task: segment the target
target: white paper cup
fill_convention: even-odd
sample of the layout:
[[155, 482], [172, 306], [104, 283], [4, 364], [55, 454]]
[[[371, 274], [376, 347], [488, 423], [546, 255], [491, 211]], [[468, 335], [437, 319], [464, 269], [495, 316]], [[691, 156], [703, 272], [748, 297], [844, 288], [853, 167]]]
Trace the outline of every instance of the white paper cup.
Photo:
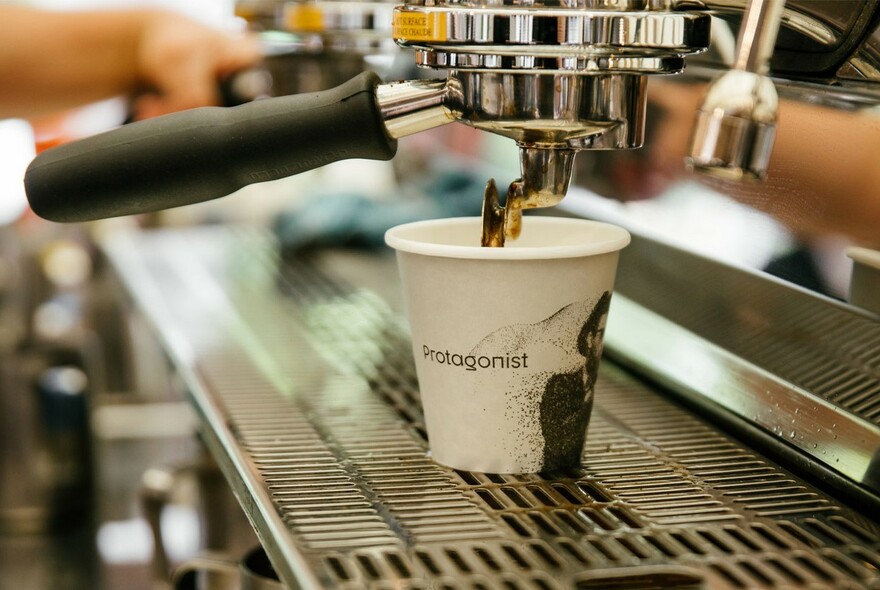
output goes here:
[[431, 452], [437, 462], [457, 469], [496, 473], [521, 473], [553, 470], [579, 465], [593, 398], [593, 389], [602, 348], [602, 338], [620, 250], [630, 242], [629, 232], [617, 226], [580, 219], [525, 216], [521, 237], [502, 248], [480, 248], [481, 222], [479, 218], [440, 219], [406, 224], [390, 229], [385, 236], [386, 243], [396, 250]]

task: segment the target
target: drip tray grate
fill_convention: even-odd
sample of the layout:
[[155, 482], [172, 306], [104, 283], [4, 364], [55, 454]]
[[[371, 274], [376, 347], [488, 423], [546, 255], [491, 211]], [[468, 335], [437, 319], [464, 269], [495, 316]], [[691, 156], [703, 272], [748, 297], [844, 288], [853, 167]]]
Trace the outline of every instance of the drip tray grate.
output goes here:
[[452, 471], [429, 459], [407, 331], [382, 289], [394, 289], [392, 259], [329, 253], [307, 260], [280, 260], [271, 241], [262, 235], [215, 229], [138, 235], [111, 244], [107, 251], [128, 287], [167, 344], [170, 355], [191, 388], [194, 402], [215, 440], [211, 446], [257, 528], [282, 578], [292, 587], [354, 588], [543, 589], [582, 588], [880, 588], [880, 531], [871, 520], [817, 490], [665, 398], [607, 360], [603, 365], [581, 470], [514, 476]]

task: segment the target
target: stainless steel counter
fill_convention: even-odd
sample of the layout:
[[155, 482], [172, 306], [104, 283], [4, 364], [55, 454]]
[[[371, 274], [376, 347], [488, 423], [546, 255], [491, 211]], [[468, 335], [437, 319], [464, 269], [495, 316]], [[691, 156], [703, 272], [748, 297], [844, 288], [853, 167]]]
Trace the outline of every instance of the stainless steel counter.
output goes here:
[[202, 434], [253, 525], [282, 580], [291, 588], [719, 588], [880, 588], [880, 530], [869, 515], [820, 491], [667, 397], [608, 358], [603, 365], [582, 468], [571, 472], [506, 476], [454, 471], [435, 464], [429, 457], [406, 327], [400, 315], [394, 261], [389, 255], [325, 252], [284, 260], [270, 236], [243, 230], [209, 228], [117, 236], [105, 249], [132, 298], [151, 323], [181, 377], [200, 420]]

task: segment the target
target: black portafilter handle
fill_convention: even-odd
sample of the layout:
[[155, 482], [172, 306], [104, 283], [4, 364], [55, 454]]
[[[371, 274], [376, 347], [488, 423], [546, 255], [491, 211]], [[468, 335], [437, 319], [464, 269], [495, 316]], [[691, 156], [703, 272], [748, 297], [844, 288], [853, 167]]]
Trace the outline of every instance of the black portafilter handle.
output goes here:
[[203, 107], [129, 124], [114, 130], [50, 149], [34, 158], [25, 175], [26, 195], [34, 212], [45, 219], [62, 222], [77, 222], [157, 211], [226, 196], [247, 185], [286, 177], [344, 159], [359, 158], [387, 160], [394, 156], [398, 143], [387, 134], [375, 94], [381, 79], [373, 72], [365, 72], [337, 87], [326, 91], [265, 99], [233, 107]]

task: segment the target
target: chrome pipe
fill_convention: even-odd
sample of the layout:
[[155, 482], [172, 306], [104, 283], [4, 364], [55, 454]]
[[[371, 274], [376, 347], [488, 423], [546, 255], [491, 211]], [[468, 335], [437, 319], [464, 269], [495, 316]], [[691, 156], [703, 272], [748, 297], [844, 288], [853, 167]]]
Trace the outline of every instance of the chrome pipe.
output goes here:
[[447, 96], [449, 92], [446, 80], [416, 80], [379, 85], [377, 89], [377, 101], [382, 119], [389, 136], [396, 139], [456, 121], [456, 114], [448, 105]]
[[751, 0], [744, 15], [737, 42], [737, 51], [733, 69], [749, 72], [762, 75], [767, 73], [770, 60], [781, 23], [785, 0]]

